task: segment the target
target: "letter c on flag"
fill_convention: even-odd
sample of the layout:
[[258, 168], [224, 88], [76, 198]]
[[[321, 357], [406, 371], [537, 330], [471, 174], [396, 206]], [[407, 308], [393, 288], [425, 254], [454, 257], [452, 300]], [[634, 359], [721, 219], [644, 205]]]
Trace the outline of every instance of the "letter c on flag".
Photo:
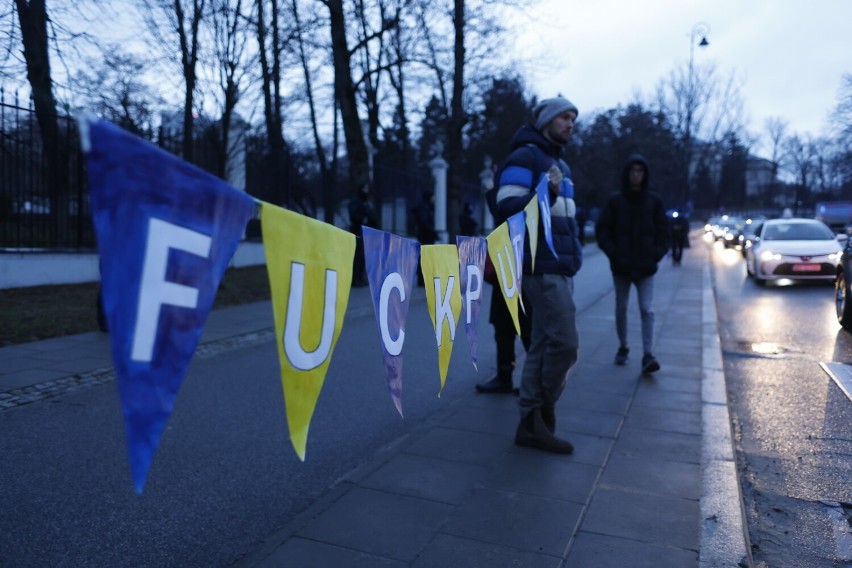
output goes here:
[[382, 340], [385, 348], [389, 355], [394, 356], [398, 356], [401, 352], [403, 347], [405, 335], [404, 329], [400, 327], [398, 335], [396, 339], [391, 338], [390, 334], [388, 316], [388, 307], [391, 291], [397, 289], [402, 303], [406, 300], [404, 285], [401, 275], [397, 272], [393, 272], [386, 277], [383, 282], [380, 293], [379, 308], [379, 322]]

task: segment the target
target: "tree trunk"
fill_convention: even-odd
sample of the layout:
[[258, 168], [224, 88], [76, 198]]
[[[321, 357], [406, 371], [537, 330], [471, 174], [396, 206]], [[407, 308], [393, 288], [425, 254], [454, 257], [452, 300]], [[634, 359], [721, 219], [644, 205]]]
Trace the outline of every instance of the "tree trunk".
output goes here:
[[47, 31], [47, 23], [48, 19], [45, 0], [15, 0], [18, 13], [28, 77], [41, 138], [45, 162], [46, 182], [47, 195], [50, 201], [50, 218], [51, 244], [57, 244], [59, 213], [62, 205], [63, 183], [67, 178], [68, 165], [63, 152], [62, 134], [59, 128], [56, 103], [52, 89], [52, 82], [49, 59], [49, 47]]
[[447, 227], [449, 232], [450, 242], [454, 242], [454, 238], [458, 231], [458, 220], [461, 209], [461, 202], [463, 191], [463, 171], [462, 132], [466, 122], [463, 105], [464, 83], [465, 49], [464, 43], [465, 9], [464, 0], [453, 0], [455, 5], [453, 19], [455, 36], [454, 41], [454, 65], [452, 97], [448, 133], [447, 159], [449, 167], [448, 192], [447, 199]]
[[340, 109], [349, 164], [350, 187], [355, 187], [369, 182], [369, 160], [363, 131], [357, 109], [355, 87], [352, 80], [350, 56], [346, 36], [345, 19], [342, 0], [329, 0], [325, 3], [329, 9], [333, 60], [335, 75], [335, 96]]

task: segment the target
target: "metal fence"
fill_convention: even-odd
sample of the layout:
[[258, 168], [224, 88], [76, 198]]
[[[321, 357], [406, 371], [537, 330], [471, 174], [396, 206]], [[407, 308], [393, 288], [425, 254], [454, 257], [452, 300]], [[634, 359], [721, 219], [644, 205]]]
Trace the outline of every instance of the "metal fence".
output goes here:
[[[58, 134], [54, 140], [44, 141], [40, 133], [31, 100], [22, 103], [16, 93], [10, 96], [0, 86], [0, 249], [27, 250], [93, 249], [94, 239], [76, 123], [71, 117], [60, 115]], [[61, 161], [62, 168], [49, 168], [47, 156], [52, 153]]]
[[[76, 121], [66, 114], [59, 116], [59, 137], [49, 142], [54, 148], [45, 147], [31, 100], [20, 102], [17, 93], [10, 95], [0, 87], [0, 251], [89, 251], [95, 248], [95, 236], [92, 224], [85, 170], [85, 160], [81, 151]], [[241, 171], [237, 176], [247, 193], [259, 199], [312, 216], [325, 218], [324, 204], [333, 208], [331, 216], [335, 224], [343, 228], [348, 227], [347, 203], [353, 192], [337, 179], [330, 188], [322, 188], [315, 176], [304, 176], [296, 157], [288, 152], [277, 160], [270, 156], [265, 141], [259, 137], [246, 135], [239, 151], [241, 156], [236, 162]], [[425, 191], [433, 190], [432, 176], [378, 161], [373, 166], [374, 203], [381, 215], [382, 229], [399, 234], [410, 234], [411, 211]], [[194, 163], [211, 173], [220, 174], [221, 152], [216, 151], [216, 141], [210, 137], [215, 124], [199, 125], [194, 146]], [[462, 189], [465, 201], [473, 205], [482, 230], [484, 206], [478, 184], [466, 184]], [[156, 144], [180, 156], [180, 139], [160, 132]], [[261, 237], [257, 220], [252, 220], [247, 228], [246, 238], [258, 241]], [[48, 166], [49, 149], [57, 157], [57, 165]]]

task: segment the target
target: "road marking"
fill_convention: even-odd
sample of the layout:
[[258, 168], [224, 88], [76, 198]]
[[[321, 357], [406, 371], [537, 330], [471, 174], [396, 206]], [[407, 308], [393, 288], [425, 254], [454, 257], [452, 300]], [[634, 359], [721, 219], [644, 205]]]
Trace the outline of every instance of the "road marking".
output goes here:
[[848, 365], [843, 363], [831, 362], [821, 362], [820, 365], [823, 369], [835, 382], [844, 393], [851, 402], [852, 400], [852, 365]]

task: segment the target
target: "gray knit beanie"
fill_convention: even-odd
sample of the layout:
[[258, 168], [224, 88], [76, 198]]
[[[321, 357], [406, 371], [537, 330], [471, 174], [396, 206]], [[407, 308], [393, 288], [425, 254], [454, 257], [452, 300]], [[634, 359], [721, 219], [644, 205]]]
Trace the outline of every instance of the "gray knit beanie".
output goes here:
[[577, 107], [568, 100], [560, 96], [543, 100], [538, 103], [533, 110], [534, 125], [539, 131], [543, 130], [546, 125], [555, 118], [568, 110], [572, 110], [577, 114], [579, 114]]

